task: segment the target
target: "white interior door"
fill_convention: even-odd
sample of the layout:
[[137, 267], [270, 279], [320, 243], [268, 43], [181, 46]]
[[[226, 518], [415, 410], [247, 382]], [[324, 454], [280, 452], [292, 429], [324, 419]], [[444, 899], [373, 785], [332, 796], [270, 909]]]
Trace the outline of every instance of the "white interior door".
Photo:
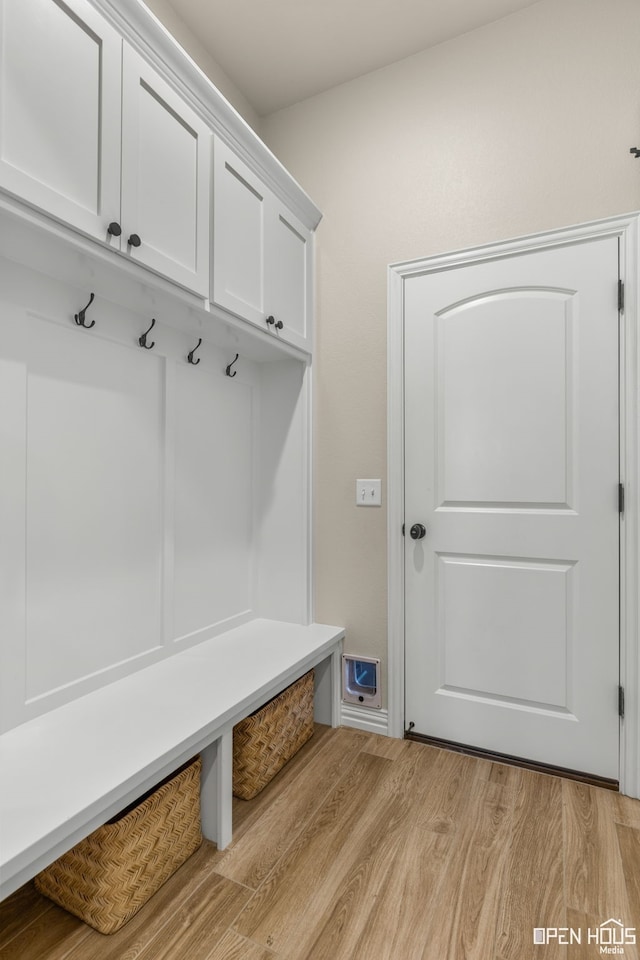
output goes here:
[[[405, 443], [406, 723], [422, 734], [610, 778], [618, 779], [619, 586], [618, 439], [618, 239], [608, 238], [547, 248], [409, 278], [405, 284]], [[425, 524], [425, 537], [413, 540], [409, 532], [415, 523]]]

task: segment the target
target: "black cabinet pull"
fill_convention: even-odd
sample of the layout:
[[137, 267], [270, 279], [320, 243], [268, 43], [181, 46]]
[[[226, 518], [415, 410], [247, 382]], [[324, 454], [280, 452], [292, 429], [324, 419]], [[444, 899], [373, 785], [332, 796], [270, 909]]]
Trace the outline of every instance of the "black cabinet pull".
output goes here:
[[136, 248], [140, 246], [142, 241], [138, 234], [134, 233], [129, 236], [129, 237], [127, 242], [129, 246]]
[[120, 224], [114, 221], [114, 222], [109, 223], [107, 230], [108, 234], [115, 237], [119, 237], [121, 235], [122, 231]]

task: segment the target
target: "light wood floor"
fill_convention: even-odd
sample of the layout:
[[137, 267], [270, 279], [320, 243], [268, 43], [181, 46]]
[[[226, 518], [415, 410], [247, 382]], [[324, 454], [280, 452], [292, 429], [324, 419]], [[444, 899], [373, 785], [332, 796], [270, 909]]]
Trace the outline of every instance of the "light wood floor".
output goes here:
[[[551, 960], [599, 957], [597, 945], [533, 946], [533, 927], [575, 927], [586, 931], [613, 917], [640, 931], [640, 802], [594, 787], [447, 752], [415, 742], [395, 741], [353, 730], [318, 728], [312, 740], [255, 801], [235, 803], [234, 843], [223, 853], [207, 842], [132, 920], [114, 936], [101, 936], [36, 893], [31, 883], [0, 905], [0, 960], [330, 960]], [[625, 960], [639, 960], [636, 946], [626, 946]]]

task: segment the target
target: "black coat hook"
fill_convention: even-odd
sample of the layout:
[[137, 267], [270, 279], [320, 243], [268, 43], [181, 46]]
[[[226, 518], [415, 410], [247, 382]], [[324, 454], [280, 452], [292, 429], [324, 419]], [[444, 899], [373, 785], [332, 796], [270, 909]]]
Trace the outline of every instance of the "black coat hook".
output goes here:
[[232, 366], [236, 363], [239, 357], [237, 352], [234, 360], [227, 366], [225, 372], [228, 377], [235, 377], [238, 372], [234, 370], [232, 373], [231, 370]]
[[150, 327], [139, 337], [138, 342], [141, 347], [148, 350], [152, 349], [155, 345], [155, 341], [153, 341], [149, 344], [147, 344], [147, 336], [151, 331], [155, 325], [156, 321], [153, 317]]
[[199, 338], [197, 345], [188, 353], [187, 360], [190, 364], [196, 365], [200, 363], [200, 358], [195, 360], [193, 359], [195, 351], [199, 348], [202, 342], [202, 338]]
[[89, 329], [95, 325], [95, 319], [90, 323], [85, 323], [85, 313], [88, 308], [92, 303], [94, 299], [94, 294], [93, 291], [90, 295], [90, 299], [86, 306], [82, 309], [76, 314], [74, 316], [75, 323], [79, 326]]

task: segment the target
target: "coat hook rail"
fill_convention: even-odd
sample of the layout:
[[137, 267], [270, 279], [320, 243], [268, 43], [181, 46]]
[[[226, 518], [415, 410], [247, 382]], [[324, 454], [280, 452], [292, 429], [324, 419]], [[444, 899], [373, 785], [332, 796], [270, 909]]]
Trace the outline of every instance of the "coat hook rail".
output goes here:
[[188, 353], [187, 358], [188, 363], [193, 364], [191, 365], [196, 365], [200, 363], [200, 358], [194, 360], [194, 355], [195, 351], [199, 348], [202, 342], [202, 338], [199, 338], [197, 345]]
[[236, 376], [237, 372], [235, 369], [232, 373], [231, 369], [236, 362], [238, 361], [239, 355], [237, 352], [233, 361], [231, 361], [229, 365], [227, 365], [225, 372], [227, 376], [231, 378]]
[[147, 344], [147, 337], [148, 335], [154, 327], [156, 322], [155, 318], [153, 318], [149, 327], [143, 334], [139, 337], [138, 342], [141, 347], [148, 350], [152, 349], [155, 345], [155, 341], [150, 342], [152, 343]]
[[85, 329], [89, 329], [95, 326], [95, 320], [89, 323], [85, 323], [85, 315], [86, 311], [93, 302], [94, 300], [94, 294], [93, 291], [90, 295], [90, 299], [86, 306], [73, 316], [76, 324], [76, 325], [84, 327]]

